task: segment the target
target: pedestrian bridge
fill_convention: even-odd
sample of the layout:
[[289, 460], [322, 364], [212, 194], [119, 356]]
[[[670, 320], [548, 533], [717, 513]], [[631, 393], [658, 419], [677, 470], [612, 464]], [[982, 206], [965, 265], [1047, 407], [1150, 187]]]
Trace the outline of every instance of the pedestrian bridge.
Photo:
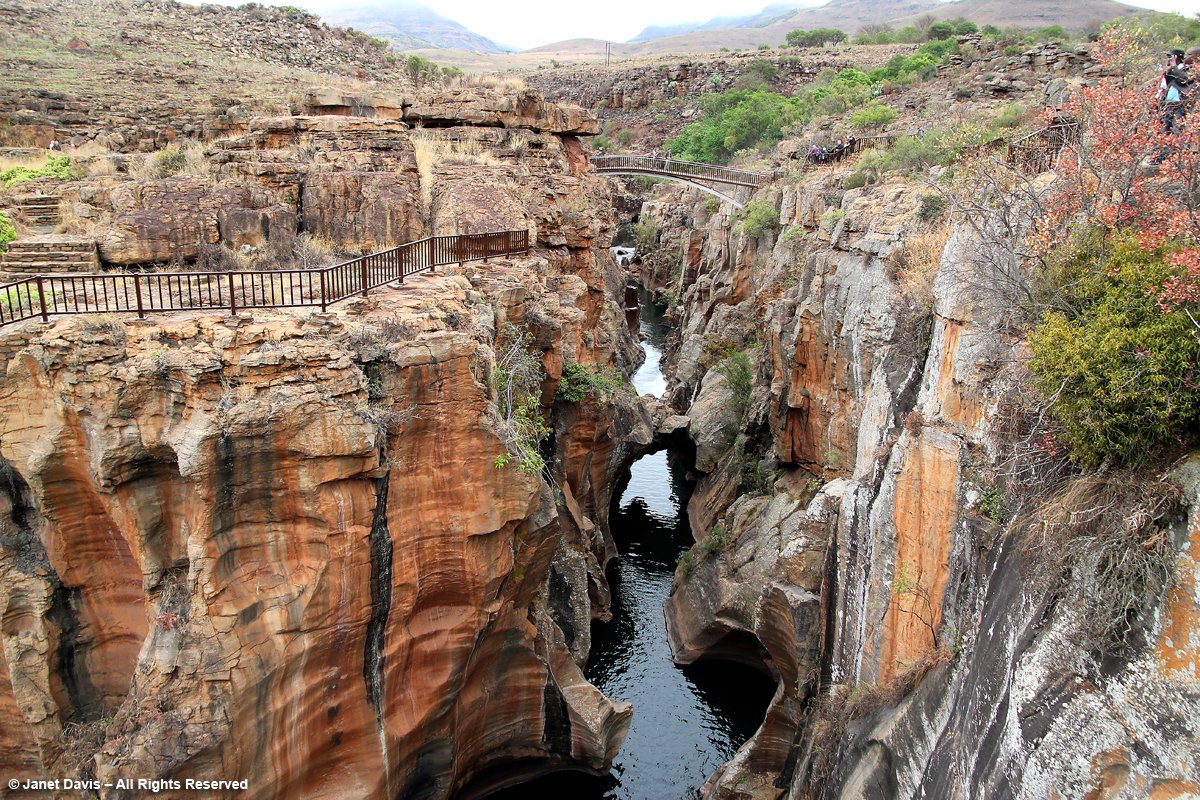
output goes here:
[[776, 176], [772, 173], [759, 173], [716, 165], [651, 156], [629, 155], [603, 155], [591, 157], [591, 161], [598, 174], [634, 176], [646, 176], [677, 181], [701, 190], [730, 203], [741, 210], [745, 204], [736, 198], [735, 193], [741, 187], [756, 189], [771, 182]]

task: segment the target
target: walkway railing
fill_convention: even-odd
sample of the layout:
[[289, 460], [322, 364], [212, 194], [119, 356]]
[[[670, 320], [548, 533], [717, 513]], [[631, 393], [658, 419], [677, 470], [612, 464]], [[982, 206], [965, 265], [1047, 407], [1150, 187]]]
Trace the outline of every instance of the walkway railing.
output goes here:
[[527, 229], [496, 232], [429, 237], [321, 269], [217, 272], [55, 274], [38, 275], [0, 287], [0, 326], [33, 318], [47, 321], [51, 315], [136, 312], [140, 318], [150, 313], [196, 310], [228, 310], [232, 313], [251, 308], [318, 307], [323, 311], [329, 306], [354, 295], [368, 296], [369, 290], [438, 266], [522, 253], [530, 249]]
[[1020, 172], [1031, 174], [1039, 174], [1054, 168], [1057, 164], [1058, 158], [1068, 143], [1078, 143], [1081, 130], [1079, 122], [1067, 122], [1047, 126], [1010, 142], [1007, 151], [1007, 162]]
[[770, 183], [775, 176], [770, 173], [760, 173], [709, 164], [658, 157], [634, 155], [598, 155], [591, 158], [592, 163], [598, 173], [632, 173], [663, 176], [757, 188]]

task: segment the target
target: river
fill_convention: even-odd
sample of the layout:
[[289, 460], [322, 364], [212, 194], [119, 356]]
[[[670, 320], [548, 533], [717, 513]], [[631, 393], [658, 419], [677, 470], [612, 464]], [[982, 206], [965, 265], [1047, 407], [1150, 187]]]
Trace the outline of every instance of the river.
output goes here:
[[[620, 556], [608, 571], [613, 595], [611, 623], [594, 623], [592, 647], [584, 675], [610, 698], [633, 702], [634, 714], [629, 734], [608, 776], [596, 777], [580, 773], [556, 773], [490, 796], [492, 800], [557, 796], [573, 800], [679, 800], [696, 797], [696, 790], [760, 725], [775, 684], [764, 675], [741, 665], [715, 661], [679, 668], [672, 662], [663, 613], [678, 559], [693, 543], [685, 511], [691, 488], [683, 459], [663, 450], [636, 461], [609, 518]], [[642, 291], [640, 325], [647, 360], [632, 378], [638, 393], [660, 395], [666, 388], [660, 365], [667, 332], [661, 312]]]

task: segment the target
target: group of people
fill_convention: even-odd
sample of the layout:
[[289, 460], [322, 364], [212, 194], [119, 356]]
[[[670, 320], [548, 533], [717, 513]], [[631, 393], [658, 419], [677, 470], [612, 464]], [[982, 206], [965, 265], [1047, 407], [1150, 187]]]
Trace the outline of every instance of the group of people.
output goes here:
[[807, 156], [808, 160], [814, 163], [827, 163], [840, 160], [855, 151], [857, 140], [855, 136], [851, 135], [847, 139], [839, 138], [833, 146], [826, 146], [813, 144]]
[[[1200, 46], [1194, 46], [1186, 51], [1176, 48], [1167, 52], [1167, 67], [1160, 77], [1156, 99], [1159, 105], [1160, 116], [1164, 134], [1176, 134], [1182, 129], [1184, 119], [1191, 108], [1195, 106], [1200, 89], [1198, 85], [1200, 76], [1195, 73], [1200, 57]], [[1159, 164], [1164, 160], [1169, 152], [1169, 148], [1165, 148], [1150, 161], [1154, 164]]]

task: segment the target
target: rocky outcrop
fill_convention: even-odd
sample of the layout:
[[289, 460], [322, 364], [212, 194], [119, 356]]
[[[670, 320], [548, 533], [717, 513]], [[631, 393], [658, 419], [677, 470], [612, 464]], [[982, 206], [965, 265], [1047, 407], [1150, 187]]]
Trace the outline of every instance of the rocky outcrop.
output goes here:
[[494, 466], [503, 447], [489, 415], [490, 324], [463, 327], [484, 295], [463, 278], [446, 278], [401, 305], [353, 323], [326, 316], [227, 321], [209, 318], [127, 326], [109, 321], [69, 321], [29, 334], [8, 362], [4, 404], [3, 631], [10, 685], [4, 706], [17, 716], [3, 741], [12, 763], [46, 775], [74, 767], [69, 725], [98, 726], [103, 748], [86, 760], [101, 778], [130, 772], [158, 776], [251, 776], [253, 796], [444, 796], [506, 764], [606, 769], [628, 725], [628, 706], [611, 704], [585, 682], [541, 600], [561, 539], [555, 499], [537, 477]]
[[[629, 724], [630, 707], [607, 700], [582, 677], [592, 617], [607, 614], [608, 508], [617, 467], [653, 437], [647, 414], [632, 396], [555, 403], [558, 381], [567, 363], [630, 370], [637, 348], [616, 301], [624, 282], [607, 252], [613, 228], [604, 181], [588, 174], [577, 140], [521, 130], [501, 133], [529, 145], [502, 187], [511, 203], [498, 207], [447, 165], [430, 187], [439, 216], [528, 227], [539, 250], [519, 264], [505, 258], [408, 281], [402, 291], [383, 288], [331, 315], [260, 312], [255, 318], [177, 317], [128, 324], [105, 317], [4, 329], [7, 382], [0, 382], [5, 502], [0, 521], [0, 604], [6, 672], [0, 710], [13, 724], [0, 736], [0, 751], [15, 774], [247, 778], [256, 797], [465, 797], [554, 768], [606, 772]], [[301, 210], [305, 226], [320, 224], [309, 194], [321, 182], [377, 176], [401, 193], [362, 212], [384, 211], [403, 224], [421, 210], [413, 149], [404, 123], [343, 117], [265, 120], [219, 147], [210, 175], [138, 181], [117, 177], [84, 185], [73, 201], [128, 220], [149, 202], [166, 233], [145, 238], [174, 244], [244, 229], [274, 205]], [[492, 385], [495, 349], [509, 322], [527, 331], [545, 370], [541, 406], [555, 432], [547, 472], [555, 484], [502, 463], [506, 436]], [[329, 223], [367, 220], [345, 237], [361, 242], [390, 223], [329, 208]], [[183, 223], [185, 205], [214, 210]], [[215, 198], [231, 184], [239, 191], [220, 209]]]
[[560, 135], [591, 135], [599, 133], [599, 125], [594, 115], [574, 104], [577, 100], [565, 99], [560, 103], [547, 102], [539, 93], [531, 91], [512, 93], [493, 92], [475, 89], [444, 90], [435, 95], [415, 97], [403, 118], [413, 124], [431, 127], [451, 126], [461, 124], [486, 127], [519, 128]]
[[[1098, 661], [1077, 643], [1078, 616], [1047, 585], [1029, 586], [1030, 554], [998, 525], [999, 463], [1007, 454], [1000, 414], [1019, 352], [996, 266], [1004, 261], [968, 229], [923, 224], [917, 217], [920, 190], [901, 182], [842, 192], [836, 175], [760, 192], [759, 199], [778, 204], [783, 230], [749, 241], [696, 197], [678, 189], [643, 207], [642, 218], [658, 225], [661, 251], [684, 256], [677, 272], [665, 274], [652, 253], [641, 264], [648, 283], [679, 298], [671, 399], [689, 415], [700, 476], [688, 511], [698, 542], [679, 570], [666, 614], [675, 659], [732, 658], [760, 663], [780, 680], [761, 730], [704, 787], [708, 797], [750, 798], [970, 796], [1186, 796], [1195, 780], [1198, 746], [1191, 660], [1177, 643], [1194, 641], [1195, 469], [1189, 465], [1172, 479], [1186, 488], [1192, 523], [1171, 528], [1179, 563], [1173, 590], [1149, 615], [1133, 656]], [[750, 352], [756, 373], [748, 409], [714, 392], [714, 369], [732, 348]], [[828, 733], [842, 705], [865, 710], [842, 732]]]

